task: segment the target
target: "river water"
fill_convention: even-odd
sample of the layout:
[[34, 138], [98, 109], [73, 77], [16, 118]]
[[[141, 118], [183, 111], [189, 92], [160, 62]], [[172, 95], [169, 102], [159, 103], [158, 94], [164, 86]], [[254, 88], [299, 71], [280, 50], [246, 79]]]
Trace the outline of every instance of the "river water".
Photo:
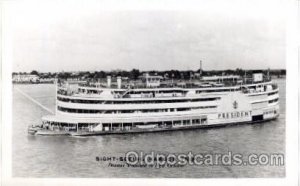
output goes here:
[[12, 170], [13, 177], [88, 177], [92, 178], [111, 177], [136, 178], [140, 177], [147, 178], [159, 178], [163, 177], [176, 178], [197, 178], [264, 177], [285, 177], [285, 166], [263, 165], [230, 166], [222, 165], [207, 166], [188, 165], [181, 167], [149, 168], [133, 167], [108, 167], [109, 161], [96, 161], [96, 157], [123, 157], [128, 151], [163, 153], [186, 153], [190, 152], [207, 154], [208, 153], [218, 153], [229, 154], [229, 152], [242, 154], [246, 156], [253, 153], [260, 154], [267, 154], [278, 153], [285, 154], [285, 79], [273, 80], [278, 83], [280, 90], [280, 116], [277, 120], [256, 124], [250, 124], [208, 129], [154, 133], [98, 136], [92, 137], [71, 137], [63, 136], [59, 137], [31, 136], [27, 134], [27, 126], [41, 123], [41, 117], [50, 113], [20, 93], [20, 91], [24, 92], [37, 101], [54, 112], [55, 108], [55, 85], [49, 84], [14, 85], [13, 89], [13, 93], [12, 154]]

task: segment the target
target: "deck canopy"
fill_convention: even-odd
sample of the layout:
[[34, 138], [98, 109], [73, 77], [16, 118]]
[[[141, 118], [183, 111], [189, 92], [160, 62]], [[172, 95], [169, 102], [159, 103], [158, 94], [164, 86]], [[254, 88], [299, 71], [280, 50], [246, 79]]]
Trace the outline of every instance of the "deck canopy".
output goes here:
[[146, 117], [145, 116], [141, 117], [140, 115], [132, 116], [128, 117], [130, 116], [109, 117], [93, 117], [89, 118], [85, 117], [75, 117], [64, 115], [56, 114], [58, 115], [49, 115], [42, 117], [42, 121], [47, 121], [59, 123], [68, 123], [72, 124], [83, 123], [130, 123], [143, 122], [141, 123], [148, 122], [154, 122], [169, 121], [176, 120], [191, 119], [195, 118], [196, 119], [202, 117], [198, 113], [194, 113], [192, 114], [184, 114], [175, 116], [173, 115], [168, 115], [157, 117], [157, 115], [150, 115]]

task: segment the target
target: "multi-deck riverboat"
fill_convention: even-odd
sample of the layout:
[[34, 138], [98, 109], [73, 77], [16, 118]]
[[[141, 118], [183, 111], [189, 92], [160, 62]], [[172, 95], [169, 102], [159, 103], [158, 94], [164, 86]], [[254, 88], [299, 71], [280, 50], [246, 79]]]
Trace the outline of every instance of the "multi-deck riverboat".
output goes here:
[[132, 81], [122, 82], [122, 77], [118, 77], [115, 83], [110, 76], [105, 83], [89, 83], [79, 84], [57, 83], [56, 110], [56, 115], [43, 116], [41, 125], [33, 126], [29, 127], [28, 132], [35, 135], [65, 135], [80, 136], [114, 134], [153, 132], [203, 128], [221, 126], [244, 123], [251, 123], [264, 121], [274, 119], [279, 116], [279, 100], [278, 87], [269, 77], [265, 77], [262, 73], [256, 73], [250, 78], [246, 78], [232, 75], [228, 76], [222, 76], [202, 77], [201, 80], [181, 81], [174, 81], [172, 80], [164, 81], [162, 77], [147, 74], [141, 77], [140, 81]]

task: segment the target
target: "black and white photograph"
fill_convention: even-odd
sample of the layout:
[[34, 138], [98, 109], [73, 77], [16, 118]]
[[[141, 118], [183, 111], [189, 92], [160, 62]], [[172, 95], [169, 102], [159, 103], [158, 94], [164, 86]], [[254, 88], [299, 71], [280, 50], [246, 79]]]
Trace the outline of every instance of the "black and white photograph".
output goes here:
[[66, 181], [74, 179], [87, 179], [100, 181], [104, 179], [131, 179], [146, 183], [150, 180], [198, 180], [245, 179], [249, 180], [280, 179], [275, 185], [297, 185], [298, 157], [298, 110], [299, 76], [294, 74], [298, 67], [298, 59], [293, 57], [290, 41], [296, 41], [289, 28], [291, 10], [297, 10], [297, 2], [278, 0], [241, 0], [157, 1], [79, 0], [25, 1], [6, 1], [2, 3], [2, 112], [2, 165], [6, 168], [1, 171], [5, 185], [26, 183], [30, 186], [30, 180], [38, 179], [40, 183], [44, 183], [43, 179]]

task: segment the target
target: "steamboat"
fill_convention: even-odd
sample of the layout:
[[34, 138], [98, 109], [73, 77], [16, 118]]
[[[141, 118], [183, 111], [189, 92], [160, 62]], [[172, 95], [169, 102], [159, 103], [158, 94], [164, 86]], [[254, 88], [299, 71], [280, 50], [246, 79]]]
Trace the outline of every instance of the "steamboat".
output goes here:
[[176, 81], [171, 80], [165, 81], [162, 76], [145, 74], [138, 80], [125, 82], [123, 77], [114, 77], [108, 76], [106, 82], [89, 82], [73, 84], [66, 82], [56, 83], [56, 114], [44, 116], [41, 125], [29, 126], [28, 133], [34, 135], [60, 135], [83, 136], [115, 134], [136, 133], [167, 131], [194, 129], [223, 126], [236, 124], [261, 122], [276, 119], [279, 115], [279, 101], [278, 86], [272, 82], [271, 78], [261, 73], [253, 73], [250, 78], [233, 75], [213, 76], [204, 76], [200, 79], [196, 81]]

